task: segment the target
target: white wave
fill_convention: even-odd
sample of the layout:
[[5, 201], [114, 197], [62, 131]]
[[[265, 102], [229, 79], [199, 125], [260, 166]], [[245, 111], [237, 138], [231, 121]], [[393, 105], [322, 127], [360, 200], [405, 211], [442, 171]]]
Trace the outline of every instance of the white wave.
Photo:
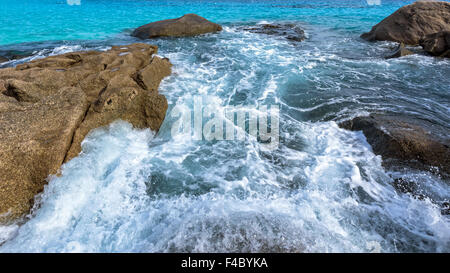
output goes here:
[[19, 226], [15, 224], [10, 224], [12, 225], [0, 225], [0, 246], [5, 242], [10, 239], [16, 236]]
[[[61, 177], [52, 178], [41, 197], [39, 207], [31, 219], [20, 227], [3, 227], [2, 234], [11, 238], [0, 248], [3, 252], [164, 252], [180, 251], [197, 252], [250, 251], [364, 252], [376, 249], [383, 251], [396, 251], [382, 233], [387, 217], [418, 237], [439, 244], [436, 251], [445, 251], [449, 240], [449, 224], [435, 206], [404, 196], [397, 196], [385, 181], [390, 180], [381, 167], [381, 159], [372, 154], [361, 133], [341, 131], [335, 123], [310, 124], [293, 121], [285, 124], [288, 128], [295, 129], [288, 142], [272, 155], [261, 152], [257, 143], [239, 144], [225, 141], [210, 145], [185, 141], [177, 144], [175, 139], [150, 148], [153, 136], [149, 130], [132, 129], [128, 123], [118, 121], [107, 128], [94, 130], [84, 141], [82, 154], [63, 166]], [[307, 143], [304, 149], [294, 149], [290, 143]], [[370, 224], [370, 218], [377, 222]]]

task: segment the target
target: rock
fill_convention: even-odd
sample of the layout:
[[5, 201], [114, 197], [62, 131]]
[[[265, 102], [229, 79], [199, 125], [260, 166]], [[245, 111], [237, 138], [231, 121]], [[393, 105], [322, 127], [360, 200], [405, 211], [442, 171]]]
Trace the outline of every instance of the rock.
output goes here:
[[426, 199], [432, 203], [436, 206], [439, 207], [442, 215], [450, 215], [450, 203], [444, 200], [443, 200], [436, 196], [428, 195], [428, 191], [423, 189], [419, 183], [403, 178], [397, 178], [393, 180], [392, 185], [398, 194], [407, 194], [416, 199], [420, 200], [424, 200]]
[[430, 54], [435, 56], [446, 57], [450, 57], [450, 31], [442, 31], [436, 33], [424, 36], [420, 41], [420, 45], [422, 46], [424, 50]]
[[383, 157], [383, 164], [388, 167], [390, 159], [394, 159], [403, 164], [428, 170], [432, 167], [439, 167], [439, 173], [446, 176], [450, 173], [450, 140], [444, 130], [443, 137], [438, 132], [434, 125], [429, 122], [400, 116], [378, 115], [372, 115], [368, 117], [357, 117], [349, 121], [341, 123], [339, 127], [354, 131], [362, 131], [367, 139], [368, 143], [372, 146], [374, 153]]
[[382, 40], [391, 41], [413, 45], [419, 44], [419, 41], [423, 36], [450, 29], [450, 3], [446, 2], [416, 2], [412, 4], [404, 6], [374, 26], [370, 32], [362, 34], [361, 37], [369, 41]]
[[406, 180], [407, 179], [401, 178], [398, 178], [394, 179], [393, 184], [392, 184], [395, 190], [399, 193], [404, 193], [409, 194], [415, 198], [421, 200], [425, 199], [426, 196], [422, 193], [422, 191], [415, 182]]
[[8, 50], [4, 51], [0, 51], [0, 64], [4, 62], [14, 60], [19, 60], [28, 57], [32, 56], [33, 54], [32, 52], [24, 51], [11, 50]]
[[299, 42], [305, 40], [306, 36], [304, 30], [298, 26], [294, 24], [261, 24], [256, 26], [243, 28], [243, 30], [249, 31], [255, 33], [270, 35], [282, 36], [289, 40]]
[[1, 56], [0, 57], [0, 64], [5, 62], [9, 61], [9, 59], [5, 57]]
[[444, 215], [450, 215], [450, 202], [442, 202], [441, 207], [441, 214]]
[[142, 39], [146, 39], [160, 37], [168, 37], [193, 36], [212, 32], [221, 31], [222, 27], [219, 25], [211, 22], [202, 17], [195, 14], [188, 14], [176, 19], [171, 19], [160, 21], [150, 23], [143, 26], [139, 27], [133, 31], [132, 36], [134, 36]]
[[16, 218], [28, 212], [33, 202], [34, 196], [42, 190], [48, 176], [57, 173], [62, 163], [68, 161], [80, 152], [80, 144], [88, 132], [95, 128], [106, 125], [117, 119], [125, 120], [140, 128], [150, 128], [157, 131], [164, 119], [167, 106], [166, 98], [157, 92], [160, 81], [171, 73], [171, 65], [169, 61], [155, 56], [158, 47], [145, 44], [133, 44], [127, 46], [115, 47], [105, 52], [90, 51], [69, 53], [21, 64], [13, 68], [0, 69], [0, 221]]
[[406, 46], [402, 43], [400, 43], [400, 44], [390, 56], [386, 57], [387, 59], [396, 58], [397, 58], [413, 54], [415, 53], [411, 51], [408, 49], [404, 47]]

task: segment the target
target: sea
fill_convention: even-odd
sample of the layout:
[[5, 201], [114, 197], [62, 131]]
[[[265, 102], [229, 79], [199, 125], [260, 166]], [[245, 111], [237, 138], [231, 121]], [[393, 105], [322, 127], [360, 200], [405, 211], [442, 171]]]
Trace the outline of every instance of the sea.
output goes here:
[[[83, 50], [108, 50], [111, 46], [142, 42], [158, 45], [158, 56], [167, 57], [173, 65], [172, 74], [161, 82], [159, 90], [169, 101], [167, 116], [159, 132], [135, 128], [122, 120], [94, 130], [83, 141], [80, 155], [63, 165], [60, 176], [50, 176], [44, 192], [37, 196], [32, 211], [23, 219], [0, 227], [0, 252], [450, 252], [450, 182], [433, 171], [413, 169], [405, 165], [394, 169], [382, 167], [383, 158], [374, 154], [363, 133], [343, 130], [337, 125], [343, 121], [376, 113], [406, 116], [429, 122], [442, 129], [443, 137], [450, 135], [450, 60], [418, 54], [394, 59], [385, 59], [398, 46], [391, 42], [367, 42], [359, 36], [399, 8], [414, 1], [392, 0], [319, 0], [315, 1], [187, 0], [156, 1], [134, 0], [0, 0], [0, 55], [14, 59], [0, 65], [6, 67], [48, 56]], [[197, 99], [218, 110], [238, 106], [251, 111], [265, 105], [279, 107], [279, 143], [276, 149], [267, 149], [259, 140], [248, 136], [245, 141], [218, 140], [212, 141], [173, 136], [171, 132], [176, 119], [171, 114], [176, 105], [192, 106]], [[179, 17], [188, 13], [195, 13], [223, 26], [223, 31], [192, 37], [140, 40], [130, 35], [134, 28], [153, 21]], [[248, 30], [265, 24], [294, 25], [304, 30], [307, 39], [300, 42], [290, 40], [282, 35], [268, 35]], [[422, 197], [400, 191], [395, 186], [396, 178], [412, 183]]]

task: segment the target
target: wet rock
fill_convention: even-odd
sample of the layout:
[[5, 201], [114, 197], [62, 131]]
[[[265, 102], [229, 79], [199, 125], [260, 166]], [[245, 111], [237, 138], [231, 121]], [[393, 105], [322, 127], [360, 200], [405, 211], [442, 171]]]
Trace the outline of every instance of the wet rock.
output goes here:
[[[382, 155], [385, 166], [393, 162], [411, 166], [415, 168], [419, 168], [429, 170], [431, 166], [439, 168], [439, 173], [446, 176], [450, 173], [450, 139], [435, 132], [435, 126], [429, 122], [406, 117], [385, 115], [372, 115], [368, 117], [357, 117], [349, 121], [341, 123], [339, 127], [354, 131], [362, 131], [368, 142], [372, 147], [375, 154]], [[389, 159], [396, 159], [390, 162]]]
[[393, 186], [396, 191], [401, 194], [407, 194], [413, 198], [420, 200], [427, 200], [431, 202], [439, 208], [442, 215], [450, 215], [450, 203], [444, 200], [437, 200], [431, 195], [427, 194], [427, 191], [422, 189], [418, 183], [407, 179], [401, 178], [396, 178], [393, 182]]
[[435, 56], [446, 57], [450, 57], [450, 31], [442, 31], [436, 33], [424, 36], [420, 41], [420, 45], [422, 46], [424, 50], [430, 54]]
[[397, 58], [413, 54], [415, 53], [408, 49], [407, 49], [403, 43], [399, 43], [401, 44], [395, 50], [392, 54], [385, 58], [389, 59], [393, 58]]
[[426, 197], [422, 194], [417, 185], [415, 182], [409, 181], [402, 178], [397, 178], [396, 180], [395, 178], [393, 185], [397, 192], [402, 193], [410, 194], [415, 198], [422, 200]]
[[442, 202], [441, 207], [441, 214], [444, 215], [450, 215], [450, 202]]
[[284, 37], [289, 40], [293, 41], [300, 42], [306, 39], [305, 33], [303, 29], [298, 26], [294, 24], [261, 24], [256, 26], [243, 28], [243, 30], [261, 34], [272, 35]]
[[4, 62], [10, 61], [13, 60], [19, 60], [28, 57], [32, 55], [32, 52], [15, 51], [15, 50], [13, 51], [4, 51], [0, 52], [0, 64]]
[[90, 51], [69, 53], [21, 64], [13, 68], [0, 69], [0, 221], [14, 218], [28, 212], [36, 194], [43, 190], [48, 175], [57, 173], [62, 163], [67, 161], [80, 153], [80, 144], [88, 132], [95, 128], [106, 125], [117, 119], [125, 120], [137, 127], [158, 130], [165, 116], [167, 105], [165, 97], [157, 92], [160, 81], [171, 73], [171, 65], [168, 61], [155, 56], [158, 47], [145, 44], [133, 44], [125, 46], [116, 46], [105, 52]]
[[391, 41], [408, 44], [409, 45], [417, 45], [423, 36], [450, 29], [450, 3], [446, 2], [416, 2], [412, 4], [404, 6], [383, 20], [372, 28], [370, 32], [362, 34], [361, 37], [369, 41], [382, 40]]
[[1, 56], [0, 57], [0, 64], [5, 62], [9, 61], [9, 59], [5, 57]]
[[139, 27], [133, 31], [132, 36], [139, 37], [137, 38], [145, 39], [161, 37], [169, 37], [192, 36], [213, 32], [221, 31], [222, 27], [219, 25], [209, 21], [206, 19], [195, 14], [187, 14], [179, 18], [164, 20], [150, 23], [143, 26]]
[[31, 56], [33, 54], [15, 54], [10, 56], [10, 60], [20, 60]]

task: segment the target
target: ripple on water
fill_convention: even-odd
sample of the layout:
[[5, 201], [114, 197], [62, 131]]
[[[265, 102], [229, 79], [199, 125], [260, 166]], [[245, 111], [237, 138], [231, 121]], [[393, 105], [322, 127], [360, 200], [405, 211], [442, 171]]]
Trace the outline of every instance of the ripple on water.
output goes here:
[[[204, 252], [263, 252], [267, 251], [314, 252], [390, 252], [433, 251], [448, 252], [450, 248], [450, 221], [438, 204], [449, 197], [449, 183], [426, 173], [406, 170], [387, 174], [381, 166], [381, 158], [373, 154], [361, 132], [348, 132], [338, 128], [335, 121], [380, 110], [428, 116], [436, 122], [448, 128], [448, 80], [442, 76], [448, 72], [448, 61], [438, 61], [421, 55], [394, 60], [384, 60], [377, 44], [368, 44], [355, 38], [341, 37], [339, 33], [324, 47], [314, 41], [320, 27], [309, 25], [307, 31], [311, 38], [297, 46], [282, 39], [241, 32], [235, 26], [227, 26], [222, 33], [192, 38], [156, 40], [162, 56], [168, 57], [174, 65], [173, 75], [162, 82], [160, 89], [172, 106], [176, 103], [189, 103], [197, 94], [218, 108], [230, 105], [245, 105], [249, 107], [273, 103], [281, 105], [280, 146], [276, 151], [264, 151], [258, 142], [203, 142], [170, 138], [171, 119], [167, 117], [156, 138], [151, 131], [134, 129], [126, 122], [118, 122], [92, 132], [84, 141], [82, 154], [64, 165], [61, 177], [52, 177], [29, 221], [20, 226], [0, 226], [0, 242], [7, 240], [0, 248], [2, 252], [22, 251], [27, 252], [113, 252], [176, 252], [181, 251]], [[395, 190], [394, 178], [407, 175], [426, 193], [425, 199]], [[380, 53], [378, 57], [368, 57], [367, 49]], [[353, 57], [341, 48], [352, 45]], [[80, 49], [75, 47], [57, 49], [63, 52]], [[53, 54], [56, 48], [36, 56]], [[443, 81], [429, 81], [432, 76]]]

